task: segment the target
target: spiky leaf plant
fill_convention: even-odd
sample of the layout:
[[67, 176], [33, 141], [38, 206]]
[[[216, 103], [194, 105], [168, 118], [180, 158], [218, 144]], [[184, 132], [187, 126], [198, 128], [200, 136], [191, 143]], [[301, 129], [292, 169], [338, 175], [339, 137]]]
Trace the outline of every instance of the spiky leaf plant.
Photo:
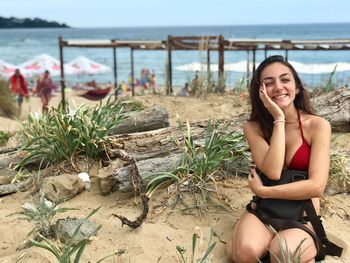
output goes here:
[[[78, 234], [83, 224], [82, 222], [76, 229], [74, 233], [66, 243], [62, 243], [58, 240], [53, 241], [47, 238], [43, 237], [41, 242], [35, 241], [36, 240], [31, 240], [33, 246], [45, 249], [55, 256], [59, 263], [79, 263], [87, 244], [91, 241], [87, 238], [83, 239], [76, 243], [74, 242], [75, 238]], [[100, 207], [94, 210], [84, 219], [88, 219], [100, 209]], [[115, 253], [112, 254], [98, 261], [99, 262], [111, 256], [115, 255]], [[94, 235], [102, 227], [96, 228]]]
[[[308, 239], [306, 238], [302, 239], [298, 245], [293, 253], [290, 250], [287, 242], [285, 238], [284, 241], [284, 247], [282, 240], [277, 232], [274, 228], [270, 226], [271, 230], [275, 233], [278, 241], [280, 256], [275, 255], [270, 249], [269, 252], [275, 260], [278, 263], [301, 263], [301, 255], [305, 252], [301, 250], [301, 247], [303, 243]], [[259, 263], [264, 263], [259, 259], [257, 259]]]
[[105, 150], [104, 147], [109, 141], [108, 136], [108, 132], [118, 124], [125, 116], [122, 105], [118, 102], [110, 98], [105, 104], [100, 104], [91, 108], [86, 108], [82, 106], [74, 110], [67, 105], [66, 108], [59, 107], [56, 109], [51, 109], [48, 113], [39, 116], [31, 115], [28, 118], [19, 134], [19, 138], [22, 142], [22, 150], [28, 153], [27, 157], [18, 166], [23, 167], [35, 158], [42, 159], [52, 163], [57, 163], [63, 160], [68, 160], [77, 155], [83, 154], [88, 157], [95, 159]]
[[224, 162], [233, 162], [245, 155], [248, 149], [243, 134], [231, 132], [227, 132], [227, 127], [220, 127], [220, 123], [213, 123], [209, 122], [206, 128], [204, 142], [201, 143], [194, 140], [189, 122], [187, 122], [187, 134], [184, 138], [184, 143], [176, 142], [183, 153], [182, 164], [170, 172], [164, 172], [155, 174], [148, 177], [149, 181], [146, 190], [147, 195], [150, 196], [160, 187], [168, 186], [176, 182], [189, 189], [195, 191], [199, 189], [199, 185], [204, 184], [210, 181], [213, 181], [213, 174], [220, 169]]
[[58, 207], [61, 202], [52, 203], [46, 200], [44, 197], [43, 191], [40, 194], [39, 202], [33, 206], [28, 207], [24, 207], [24, 211], [14, 213], [9, 215], [10, 216], [15, 215], [19, 215], [18, 219], [33, 222], [35, 225], [33, 229], [28, 233], [28, 236], [32, 234], [38, 234], [44, 237], [50, 238], [52, 235], [51, 229], [52, 225], [52, 221], [55, 215], [71, 210], [78, 210], [73, 208], [60, 208]]

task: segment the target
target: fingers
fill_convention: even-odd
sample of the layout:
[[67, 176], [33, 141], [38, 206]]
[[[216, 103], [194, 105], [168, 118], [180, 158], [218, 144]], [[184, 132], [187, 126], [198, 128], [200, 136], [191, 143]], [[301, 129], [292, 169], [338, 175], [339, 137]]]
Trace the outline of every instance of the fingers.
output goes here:
[[264, 83], [261, 83], [259, 90], [259, 96], [265, 108], [268, 108], [269, 106], [268, 96], [266, 91], [266, 87]]

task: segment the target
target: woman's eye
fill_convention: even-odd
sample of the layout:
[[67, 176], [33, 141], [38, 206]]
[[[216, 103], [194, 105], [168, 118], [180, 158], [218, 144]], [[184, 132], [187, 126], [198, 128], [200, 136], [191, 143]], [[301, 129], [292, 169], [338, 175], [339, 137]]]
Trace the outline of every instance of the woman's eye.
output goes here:
[[289, 79], [282, 79], [283, 82], [289, 82], [291, 80]]
[[266, 88], [267, 87], [272, 85], [272, 82], [268, 83], [265, 83]]

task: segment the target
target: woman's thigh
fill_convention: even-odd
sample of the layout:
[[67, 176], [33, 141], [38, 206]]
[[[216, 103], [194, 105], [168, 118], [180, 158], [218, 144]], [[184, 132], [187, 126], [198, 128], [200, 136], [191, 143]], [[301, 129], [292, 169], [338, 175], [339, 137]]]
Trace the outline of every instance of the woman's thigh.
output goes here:
[[[281, 243], [284, 250], [284, 253], [286, 253], [286, 243], [290, 254], [297, 256], [296, 259], [300, 254], [301, 258], [300, 262], [312, 262], [315, 257], [317, 253], [317, 248], [313, 238], [305, 231], [301, 229], [295, 228], [284, 230], [278, 232], [278, 238], [277, 236], [270, 242], [269, 248], [276, 256], [281, 257], [280, 245]], [[276, 262], [273, 256], [271, 256], [271, 262]]]
[[231, 257], [235, 257], [240, 253], [247, 252], [251, 251], [255, 258], [257, 257], [260, 258], [267, 253], [268, 247], [275, 234], [263, 223], [253, 214], [245, 211], [241, 217], [237, 222], [234, 228], [232, 239], [228, 241], [227, 247], [228, 253]]

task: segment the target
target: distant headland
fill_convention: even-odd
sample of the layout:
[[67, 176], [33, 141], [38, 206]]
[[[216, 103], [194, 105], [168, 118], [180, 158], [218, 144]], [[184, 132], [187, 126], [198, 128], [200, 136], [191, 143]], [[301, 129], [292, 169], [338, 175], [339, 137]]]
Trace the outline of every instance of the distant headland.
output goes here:
[[0, 16], [0, 29], [11, 28], [69, 28], [69, 26], [64, 23], [60, 23], [53, 21], [48, 21], [38, 18], [20, 18], [12, 17], [8, 18]]

